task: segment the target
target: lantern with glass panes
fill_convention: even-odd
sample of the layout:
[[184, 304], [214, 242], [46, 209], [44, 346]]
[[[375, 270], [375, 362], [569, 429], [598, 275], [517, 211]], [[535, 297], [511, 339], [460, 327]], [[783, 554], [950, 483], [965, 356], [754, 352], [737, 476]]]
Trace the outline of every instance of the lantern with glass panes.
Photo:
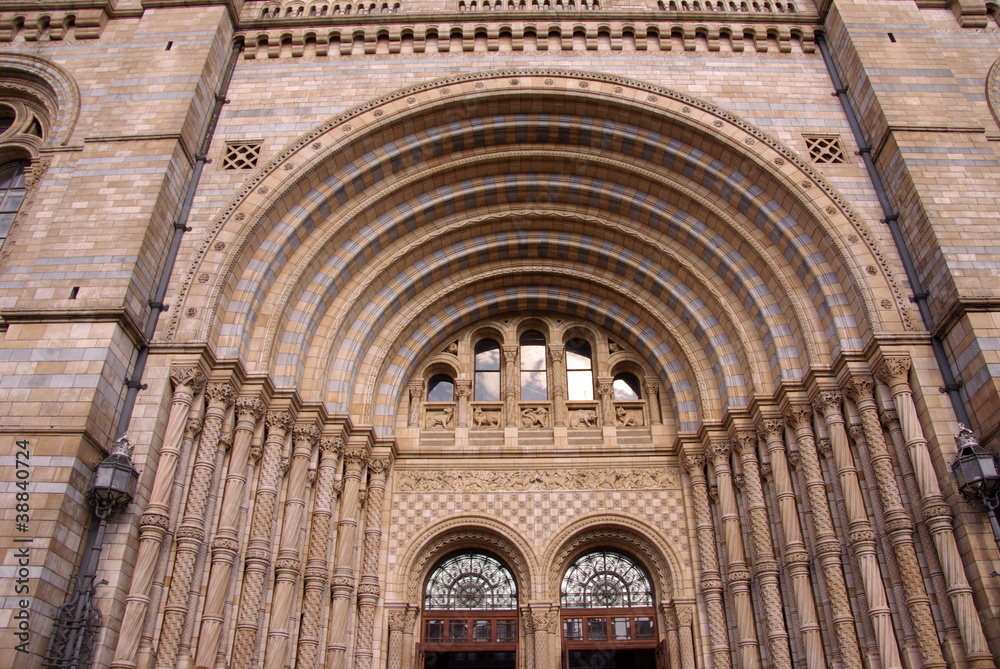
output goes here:
[[986, 506], [995, 541], [1000, 549], [1000, 524], [997, 519], [997, 509], [1000, 504], [1000, 470], [996, 457], [981, 446], [971, 430], [960, 424], [960, 429], [956, 436], [956, 441], [959, 451], [958, 457], [952, 465], [952, 470], [957, 482], [959, 491], [968, 498], [975, 498]]

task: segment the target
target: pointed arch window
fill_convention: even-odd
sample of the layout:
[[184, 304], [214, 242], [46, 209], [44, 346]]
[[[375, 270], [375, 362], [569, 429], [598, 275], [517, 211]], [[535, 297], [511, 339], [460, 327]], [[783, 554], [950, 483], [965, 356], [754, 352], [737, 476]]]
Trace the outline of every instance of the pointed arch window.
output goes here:
[[475, 385], [474, 400], [484, 402], [495, 402], [500, 401], [501, 380], [500, 363], [500, 346], [494, 339], [484, 339], [477, 343], [474, 353]]
[[520, 342], [520, 385], [522, 401], [547, 401], [546, 342], [543, 334], [535, 330], [530, 330], [521, 335]]
[[565, 354], [567, 373], [568, 399], [572, 401], [577, 400], [594, 400], [593, 369], [593, 357], [590, 343], [581, 338], [573, 338], [566, 343]]

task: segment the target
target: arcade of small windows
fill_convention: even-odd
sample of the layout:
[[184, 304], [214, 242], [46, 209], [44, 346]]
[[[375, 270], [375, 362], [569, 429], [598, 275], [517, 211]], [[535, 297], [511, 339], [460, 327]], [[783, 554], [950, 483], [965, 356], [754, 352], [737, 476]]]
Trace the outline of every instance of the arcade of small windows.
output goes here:
[[570, 336], [554, 346], [538, 329], [528, 329], [509, 342], [502, 342], [493, 336], [473, 337], [467, 354], [460, 354], [457, 342], [450, 346], [448, 360], [436, 359], [421, 387], [411, 386], [410, 426], [428, 429], [468, 428], [475, 430], [504, 428], [540, 429], [564, 426], [570, 429], [585, 429], [611, 425], [621, 428], [642, 428], [660, 422], [657, 379], [644, 375], [632, 360], [623, 360], [620, 347], [613, 342], [602, 342], [608, 349], [608, 355], [595, 355], [596, 337]]

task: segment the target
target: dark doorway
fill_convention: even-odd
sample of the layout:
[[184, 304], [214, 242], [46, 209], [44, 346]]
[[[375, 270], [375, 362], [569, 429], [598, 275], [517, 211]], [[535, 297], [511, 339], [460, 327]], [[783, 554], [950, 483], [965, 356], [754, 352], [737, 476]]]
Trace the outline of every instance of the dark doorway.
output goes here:
[[424, 669], [516, 669], [515, 651], [475, 652], [446, 652], [426, 651], [424, 655]]
[[655, 669], [655, 649], [603, 649], [601, 650], [572, 650], [568, 652], [568, 669]]

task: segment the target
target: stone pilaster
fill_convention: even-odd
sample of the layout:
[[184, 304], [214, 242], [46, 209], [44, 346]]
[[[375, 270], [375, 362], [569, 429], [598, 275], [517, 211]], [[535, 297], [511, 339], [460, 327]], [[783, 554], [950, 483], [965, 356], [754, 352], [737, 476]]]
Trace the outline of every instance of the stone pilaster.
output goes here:
[[365, 504], [365, 531], [363, 545], [362, 573], [359, 585], [358, 602], [358, 639], [355, 654], [355, 668], [360, 669], [370, 669], [373, 657], [373, 642], [375, 610], [380, 594], [380, 586], [378, 578], [378, 568], [382, 529], [382, 510], [386, 479], [392, 458], [377, 458], [369, 461], [368, 466], [369, 479]]
[[875, 534], [868, 517], [849, 444], [841, 407], [843, 396], [839, 391], [821, 391], [814, 402], [814, 408], [823, 415], [830, 434], [830, 441], [844, 498], [848, 519], [849, 543], [859, 565], [861, 577], [869, 607], [869, 617], [875, 633], [876, 641], [883, 666], [887, 669], [897, 669], [902, 667], [900, 656], [882, 575], [877, 558]]
[[709, 503], [707, 478], [704, 471], [705, 457], [697, 453], [684, 456], [684, 465], [688, 472], [691, 480], [691, 493], [696, 515], [696, 529], [702, 566], [700, 584], [707, 611], [712, 655], [716, 669], [727, 669], [731, 667], [731, 661], [724, 607], [722, 582], [715, 542], [715, 529], [713, 525]]
[[552, 363], [552, 395], [555, 426], [567, 426], [567, 372], [565, 364], [565, 347], [561, 345], [549, 345], [549, 353]]
[[835, 532], [831, 513], [826, 494], [826, 487], [816, 449], [812, 421], [812, 409], [806, 404], [794, 404], [785, 414], [786, 422], [795, 432], [816, 532], [816, 550], [827, 587], [835, 629], [845, 669], [862, 669], [861, 655], [840, 555], [840, 545]]
[[609, 378], [598, 379], [598, 396], [603, 425], [606, 426], [612, 426], [616, 425], [614, 402], [613, 379]]
[[987, 643], [954, 535], [951, 512], [942, 494], [919, 419], [908, 379], [911, 361], [903, 357], [885, 357], [876, 368], [876, 374], [890, 389], [902, 438], [913, 469], [920, 498], [920, 506], [926, 526], [932, 538], [947, 587], [947, 591], [964, 644], [970, 669], [995, 669], [996, 665]]
[[201, 428], [200, 424], [189, 417], [195, 395], [205, 388], [206, 378], [197, 366], [171, 368], [170, 377], [174, 387], [171, 404], [152, 489], [145, 513], [141, 516], [139, 525], [140, 539], [138, 554], [112, 666], [118, 669], [135, 668], [140, 639], [149, 607], [151, 586], [162, 544], [170, 524], [170, 494], [185, 438], [185, 433], [191, 427], [197, 427], [190, 435], [192, 440]]
[[404, 641], [403, 641], [406, 618], [406, 610], [403, 608], [398, 608], [388, 611], [388, 628], [389, 632], [387, 662], [387, 669], [403, 669], [403, 653]]
[[455, 393], [457, 404], [457, 418], [456, 425], [460, 428], [468, 428], [470, 424], [470, 402], [472, 394], [472, 382], [469, 380], [456, 380], [455, 385]]
[[250, 669], [257, 642], [260, 626], [260, 607], [264, 591], [266, 578], [270, 570], [272, 553], [271, 544], [275, 510], [279, 488], [285, 471], [282, 453], [287, 432], [291, 428], [292, 416], [286, 411], [269, 411], [265, 417], [267, 432], [262, 451], [259, 478], [244, 565], [245, 572], [230, 666], [234, 669]]
[[205, 391], [208, 406], [194, 465], [183, 518], [177, 532], [177, 551], [164, 616], [156, 660], [156, 669], [173, 669], [176, 661], [185, 622], [189, 614], [189, 597], [197, 560], [209, 528], [206, 522], [209, 515], [208, 503], [217, 461], [217, 451], [223, 443], [220, 439], [224, 418], [228, 408], [236, 400], [236, 391], [229, 382], [208, 384]]
[[659, 400], [659, 381], [657, 377], [653, 376], [648, 376], [644, 378], [644, 388], [650, 416], [650, 421], [652, 425], [657, 425], [662, 423], [661, 410]]

